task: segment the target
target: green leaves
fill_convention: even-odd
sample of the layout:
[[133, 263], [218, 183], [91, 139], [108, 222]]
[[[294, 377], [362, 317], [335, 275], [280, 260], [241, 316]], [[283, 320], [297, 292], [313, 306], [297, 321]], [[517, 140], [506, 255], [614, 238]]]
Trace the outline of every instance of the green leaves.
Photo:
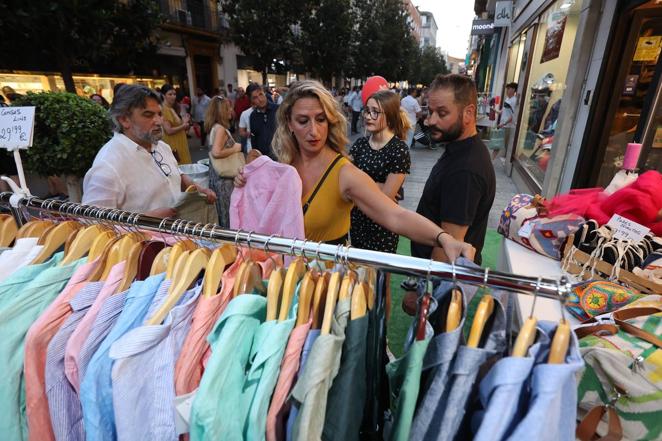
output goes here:
[[92, 164], [98, 150], [105, 144], [112, 134], [108, 114], [103, 108], [91, 100], [70, 93], [47, 92], [35, 94], [31, 92], [11, 103], [16, 106], [36, 106], [33, 146], [27, 151], [27, 169], [44, 176], [67, 174], [83, 177]]

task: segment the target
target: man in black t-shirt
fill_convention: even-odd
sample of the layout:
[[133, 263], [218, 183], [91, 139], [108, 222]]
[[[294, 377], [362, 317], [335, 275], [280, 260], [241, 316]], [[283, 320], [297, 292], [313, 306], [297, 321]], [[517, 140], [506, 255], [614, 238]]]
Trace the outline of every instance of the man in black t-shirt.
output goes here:
[[[430, 129], [432, 138], [438, 142], [448, 142], [445, 152], [434, 166], [426, 183], [417, 209], [418, 213], [431, 220], [458, 240], [468, 242], [476, 248], [475, 262], [480, 265], [482, 260], [481, 253], [485, 237], [489, 214], [495, 196], [496, 180], [489, 152], [479, 137], [476, 128], [477, 95], [475, 85], [470, 78], [459, 75], [438, 75], [431, 85], [428, 96], [429, 102], [429, 113], [425, 123]], [[435, 248], [412, 242], [411, 249], [412, 256], [443, 261], [448, 261], [442, 248]]]

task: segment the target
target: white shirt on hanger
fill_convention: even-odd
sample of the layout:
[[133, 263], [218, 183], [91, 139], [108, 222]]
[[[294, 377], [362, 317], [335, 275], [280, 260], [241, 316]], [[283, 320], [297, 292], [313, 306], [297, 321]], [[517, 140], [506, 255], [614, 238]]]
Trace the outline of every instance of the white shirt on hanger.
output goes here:
[[13, 248], [5, 251], [0, 255], [0, 282], [2, 282], [19, 269], [31, 263], [37, 256], [44, 246], [37, 244], [39, 238], [31, 237], [23, 238], [17, 240]]
[[152, 146], [152, 154], [121, 133], [116, 133], [99, 151], [90, 170], [84, 176], [82, 204], [121, 209], [126, 211], [143, 212], [168, 207], [174, 207], [181, 192], [181, 175], [170, 147], [162, 141]]

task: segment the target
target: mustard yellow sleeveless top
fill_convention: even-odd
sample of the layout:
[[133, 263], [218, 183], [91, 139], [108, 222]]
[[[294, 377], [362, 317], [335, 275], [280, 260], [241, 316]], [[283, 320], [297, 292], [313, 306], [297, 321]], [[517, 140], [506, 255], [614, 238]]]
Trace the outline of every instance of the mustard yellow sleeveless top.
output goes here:
[[[304, 216], [304, 226], [306, 239], [319, 242], [332, 242], [347, 236], [350, 228], [351, 211], [354, 203], [345, 201], [342, 197], [339, 185], [339, 177], [341, 168], [351, 162], [346, 158], [340, 158], [333, 167], [310, 204]], [[302, 196], [302, 206], [307, 202], [318, 183], [316, 183], [307, 194]]]

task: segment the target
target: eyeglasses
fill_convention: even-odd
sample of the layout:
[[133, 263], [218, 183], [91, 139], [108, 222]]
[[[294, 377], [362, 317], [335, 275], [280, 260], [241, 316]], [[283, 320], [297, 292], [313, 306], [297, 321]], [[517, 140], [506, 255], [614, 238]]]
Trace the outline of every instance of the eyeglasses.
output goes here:
[[162, 155], [159, 151], [154, 150], [150, 153], [155, 162], [166, 177], [169, 177], [172, 172], [171, 168], [168, 164], [164, 163], [164, 159]]
[[377, 119], [382, 112], [374, 109], [364, 108], [363, 111], [364, 116], [368, 116], [368, 115], [373, 119]]

